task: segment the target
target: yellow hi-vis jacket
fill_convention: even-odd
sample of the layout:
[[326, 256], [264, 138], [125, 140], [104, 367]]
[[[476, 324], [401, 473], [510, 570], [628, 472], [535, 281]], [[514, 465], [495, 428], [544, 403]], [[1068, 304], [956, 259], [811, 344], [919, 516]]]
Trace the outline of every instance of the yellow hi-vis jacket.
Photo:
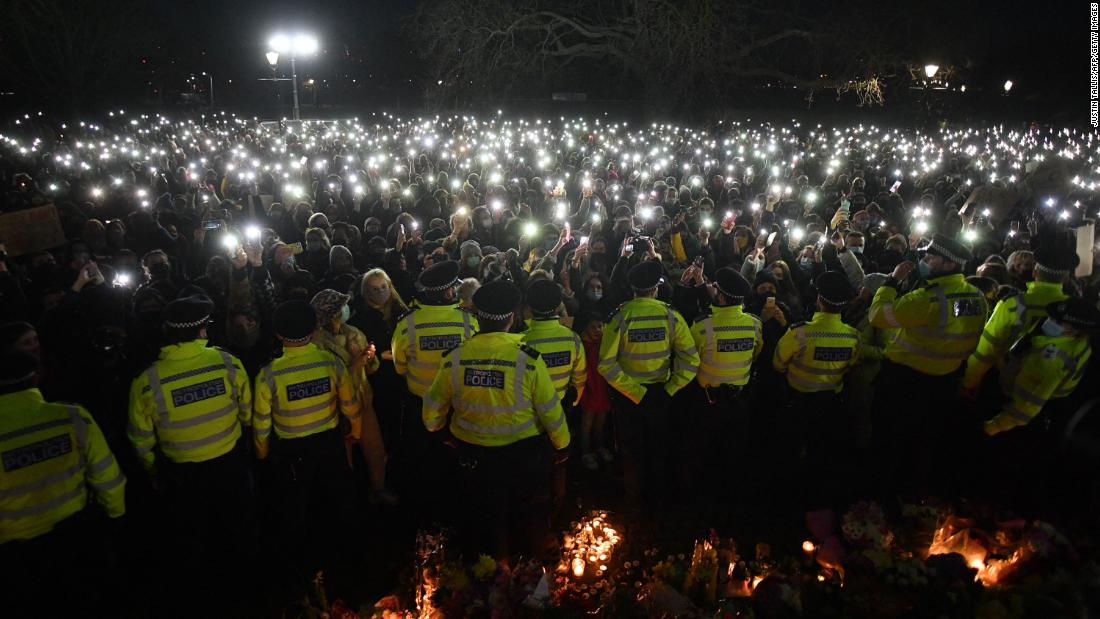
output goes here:
[[338, 427], [338, 410], [348, 419], [351, 425], [350, 437], [360, 439], [360, 402], [347, 368], [336, 356], [311, 342], [301, 346], [284, 346], [282, 355], [263, 368], [257, 376], [253, 418], [254, 441], [258, 457], [265, 458], [268, 451], [268, 440], [272, 427], [280, 439], [291, 439], [304, 437]]
[[638, 297], [623, 304], [614, 312], [605, 325], [599, 353], [599, 371], [611, 386], [637, 404], [645, 397], [645, 384], [664, 383], [667, 394], [673, 395], [690, 382], [698, 371], [699, 355], [686, 322], [671, 306], [654, 298]]
[[576, 402], [580, 401], [587, 379], [586, 363], [583, 346], [578, 335], [560, 323], [557, 317], [547, 319], [533, 319], [529, 321], [527, 330], [521, 334], [524, 343], [539, 352], [550, 373], [550, 377], [558, 394], [559, 399], [563, 399], [570, 384], [576, 389]]
[[762, 349], [763, 342], [761, 321], [756, 317], [743, 311], [742, 304], [722, 307], [712, 306], [711, 313], [697, 320], [690, 329], [700, 359], [697, 380], [701, 386], [710, 387], [725, 385], [743, 386], [748, 383], [752, 364]]
[[1019, 357], [1007, 356], [1001, 376], [1001, 388], [1007, 399], [1001, 412], [985, 423], [986, 434], [993, 434], [1028, 424], [1041, 410], [1048, 400], [1068, 396], [1075, 389], [1084, 373], [1091, 354], [1088, 337], [1048, 336], [1039, 334], [1032, 337], [1028, 350]]
[[423, 397], [439, 370], [443, 353], [454, 348], [471, 337], [478, 327], [476, 318], [456, 305], [424, 305], [413, 309], [399, 318], [391, 343], [395, 372], [406, 377], [408, 391], [419, 397]]
[[0, 454], [2, 461], [0, 472], [0, 544], [17, 539], [30, 539], [49, 532], [56, 524], [85, 508], [89, 487], [110, 518], [125, 514], [125, 479], [100, 429], [89, 413], [79, 406], [46, 402], [38, 389], [32, 388], [0, 396]]
[[793, 324], [777, 343], [773, 358], [773, 366], [778, 372], [786, 373], [788, 385], [797, 391], [808, 393], [825, 391], [840, 392], [843, 386], [844, 376], [851, 367], [859, 361], [862, 347], [860, 334], [857, 329], [843, 323], [839, 313], [816, 312], [810, 322]]
[[966, 282], [963, 275], [959, 273], [932, 278], [926, 286], [914, 290], [898, 298], [898, 289], [888, 282], [876, 292], [869, 313], [872, 326], [882, 329], [898, 328], [897, 336], [888, 344], [885, 355], [889, 360], [928, 375], [943, 376], [957, 370], [975, 349], [988, 314], [986, 299], [978, 289]]
[[448, 412], [453, 409], [449, 424], [451, 435], [469, 444], [484, 446], [504, 446], [545, 432], [556, 450], [569, 446], [570, 436], [560, 401], [547, 368], [537, 351], [523, 344], [520, 334], [494, 332], [477, 334], [445, 355], [443, 363], [423, 401], [422, 418], [426, 428], [433, 433], [448, 426]]
[[155, 464], [154, 448], [158, 443], [165, 457], [174, 462], [201, 462], [220, 456], [230, 451], [241, 436], [241, 425], [250, 423], [252, 405], [249, 378], [240, 361], [227, 352], [217, 348], [208, 348], [206, 339], [198, 339], [162, 348], [159, 359], [133, 381], [130, 388], [128, 434], [144, 467], [151, 471]]
[[974, 353], [969, 357], [962, 384], [967, 388], [977, 387], [988, 370], [995, 365], [1000, 367], [1005, 354], [1016, 340], [1020, 338], [1030, 327], [1048, 316], [1046, 309], [1049, 304], [1067, 299], [1068, 295], [1063, 292], [1061, 283], [1029, 282], [1026, 291], [1000, 301], [996, 306], [982, 333], [981, 338]]

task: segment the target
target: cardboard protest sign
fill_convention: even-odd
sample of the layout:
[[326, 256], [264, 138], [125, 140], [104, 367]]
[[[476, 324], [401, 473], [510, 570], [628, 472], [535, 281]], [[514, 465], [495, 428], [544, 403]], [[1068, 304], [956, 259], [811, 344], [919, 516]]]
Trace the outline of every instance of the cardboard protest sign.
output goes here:
[[0, 243], [3, 243], [8, 254], [14, 257], [29, 254], [64, 245], [67, 241], [56, 208], [52, 203], [47, 205], [0, 215]]

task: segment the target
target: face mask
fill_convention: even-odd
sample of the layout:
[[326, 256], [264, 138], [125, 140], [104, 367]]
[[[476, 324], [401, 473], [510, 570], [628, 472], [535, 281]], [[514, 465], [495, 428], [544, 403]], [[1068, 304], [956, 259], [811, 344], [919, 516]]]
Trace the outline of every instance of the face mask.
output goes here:
[[811, 258], [804, 257], [800, 259], [799, 264], [800, 268], [805, 271], [811, 271], [813, 267], [813, 259]]
[[591, 290], [587, 292], [588, 299], [595, 301], [599, 301], [603, 295], [603, 290]]
[[1041, 329], [1044, 335], [1051, 337], [1058, 337], [1064, 335], [1064, 330], [1062, 326], [1048, 317], [1042, 324]]
[[851, 246], [853, 247], [849, 247], [849, 251], [855, 254], [859, 255], [863, 254], [864, 248], [863, 246]]
[[932, 268], [928, 262], [922, 260], [918, 262], [918, 268], [921, 276], [926, 279], [930, 276], [932, 272]]
[[350, 317], [350, 307], [346, 304], [342, 307], [340, 316], [341, 322], [346, 323]]
[[478, 267], [481, 261], [481, 258], [477, 256], [471, 256], [466, 258], [466, 263], [469, 267], [474, 268]]
[[390, 290], [386, 288], [384, 289], [372, 289], [368, 291], [367, 296], [370, 302], [376, 305], [382, 305], [390, 298]]

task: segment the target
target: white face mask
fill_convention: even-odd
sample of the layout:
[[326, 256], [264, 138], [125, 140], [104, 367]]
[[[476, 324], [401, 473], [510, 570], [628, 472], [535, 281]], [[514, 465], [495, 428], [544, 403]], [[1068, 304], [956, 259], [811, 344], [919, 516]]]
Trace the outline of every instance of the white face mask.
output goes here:
[[1059, 323], [1048, 317], [1042, 324], [1041, 329], [1044, 335], [1051, 337], [1059, 337], [1064, 335], [1064, 328]]

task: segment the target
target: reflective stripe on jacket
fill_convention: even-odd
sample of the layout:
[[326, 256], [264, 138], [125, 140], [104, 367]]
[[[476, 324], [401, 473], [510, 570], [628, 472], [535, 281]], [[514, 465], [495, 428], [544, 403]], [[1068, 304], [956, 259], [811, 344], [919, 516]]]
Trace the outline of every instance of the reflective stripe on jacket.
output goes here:
[[165, 457], [174, 462], [201, 462], [220, 456], [230, 451], [241, 436], [241, 424], [249, 424], [251, 417], [252, 395], [248, 376], [240, 361], [227, 352], [217, 348], [208, 348], [206, 340], [199, 339], [162, 348], [159, 359], [132, 382], [130, 392], [128, 435], [145, 467], [150, 470], [154, 464], [154, 447], [158, 445]]
[[600, 350], [599, 370], [610, 385], [634, 402], [639, 403], [645, 394], [645, 384], [666, 383], [665, 389], [671, 396], [691, 381], [698, 372], [699, 355], [689, 329], [683, 317], [667, 304], [650, 297], [639, 297], [623, 304], [605, 324]]
[[700, 358], [697, 379], [701, 386], [718, 386], [724, 384], [742, 386], [748, 383], [752, 364], [763, 348], [762, 322], [756, 317], [743, 311], [742, 304], [724, 307], [713, 307], [711, 314], [695, 322], [691, 328], [691, 333]]
[[423, 398], [439, 369], [443, 353], [454, 348], [471, 337], [478, 327], [476, 318], [456, 305], [426, 305], [418, 307], [401, 318], [395, 329], [391, 345], [395, 370], [399, 374], [405, 376], [409, 391]]
[[521, 334], [525, 344], [538, 351], [549, 372], [552, 381], [560, 399], [564, 398], [568, 387], [571, 383], [578, 392], [578, 400], [582, 393], [587, 379], [586, 362], [582, 343], [578, 335], [562, 325], [556, 317], [551, 319], [533, 319], [529, 321], [527, 330]]
[[997, 303], [989, 320], [985, 325], [981, 337], [973, 354], [968, 358], [966, 371], [963, 380], [963, 385], [968, 388], [977, 387], [988, 370], [993, 366], [1002, 367], [1003, 358], [1014, 342], [1022, 336], [1030, 327], [1048, 316], [1046, 309], [1049, 304], [1063, 300], [1069, 297], [1063, 292], [1061, 283], [1035, 282], [1028, 282], [1026, 292], [1004, 299]]
[[846, 372], [859, 360], [861, 353], [861, 338], [858, 330], [842, 322], [839, 314], [817, 312], [810, 322], [794, 325], [782, 336], [777, 344], [773, 358], [773, 365], [777, 371], [786, 373], [788, 384], [799, 392], [841, 391]]
[[338, 425], [338, 410], [351, 422], [351, 436], [359, 439], [360, 405], [347, 369], [337, 357], [312, 343], [301, 346], [284, 346], [283, 355], [264, 367], [257, 377], [253, 416], [254, 438], [260, 457], [266, 456], [267, 440], [273, 427], [277, 437], [285, 439], [299, 438], [334, 428]]
[[85, 508], [89, 488], [109, 516], [118, 517], [125, 513], [125, 479], [100, 429], [88, 412], [79, 406], [46, 402], [37, 388], [0, 395], [0, 452], [3, 461], [0, 470], [0, 544], [16, 539], [29, 539], [48, 533], [56, 524]]
[[455, 437], [470, 444], [486, 446], [503, 446], [545, 432], [555, 449], [565, 449], [571, 440], [559, 397], [550, 378], [549, 371], [537, 352], [523, 345], [521, 335], [495, 332], [477, 334], [446, 355], [443, 363], [423, 401], [422, 418], [426, 428], [434, 433], [448, 426]]
[[1084, 373], [1091, 355], [1091, 348], [1087, 337], [1053, 337], [1038, 335], [1032, 338], [1028, 351], [1019, 357], [1010, 357], [1001, 373], [1001, 387], [1007, 399], [1003, 409], [989, 423], [999, 432], [1029, 423], [1042, 409], [1048, 400], [1068, 396], [1075, 389]]
[[986, 300], [978, 289], [966, 282], [963, 275], [958, 273], [934, 278], [925, 286], [898, 297], [898, 289], [886, 284], [877, 291], [869, 311], [871, 324], [878, 328], [898, 328], [898, 334], [886, 349], [886, 357], [896, 363], [907, 366], [925, 374], [940, 376], [948, 374], [959, 368], [975, 349], [983, 329], [988, 312]]

